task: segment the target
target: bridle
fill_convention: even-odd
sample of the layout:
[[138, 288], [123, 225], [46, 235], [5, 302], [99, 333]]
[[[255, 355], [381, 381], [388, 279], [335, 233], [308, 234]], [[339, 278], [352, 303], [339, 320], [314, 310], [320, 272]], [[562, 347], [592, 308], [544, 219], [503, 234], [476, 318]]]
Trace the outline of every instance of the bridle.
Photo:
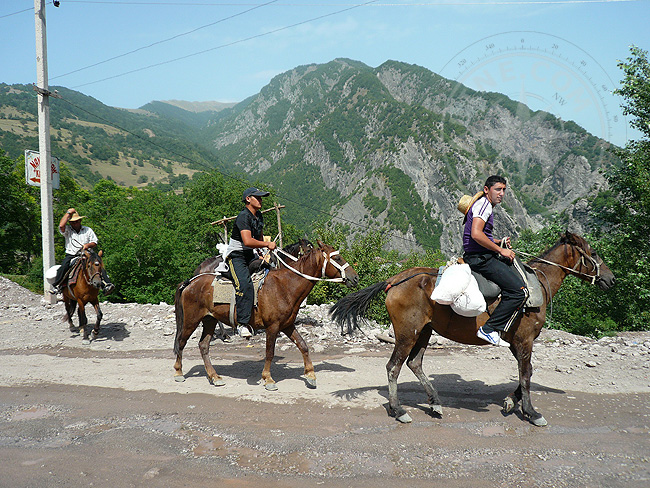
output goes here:
[[[340, 283], [345, 282], [346, 278], [345, 270], [350, 264], [346, 262], [343, 266], [339, 264], [332, 259], [332, 257], [340, 254], [338, 250], [334, 250], [327, 253], [325, 251], [321, 251], [324, 258], [320, 278], [307, 275], [290, 266], [279, 256], [279, 252], [288, 256], [289, 256], [296, 261], [298, 260], [284, 251], [276, 248], [273, 252], [278, 260], [280, 262], [287, 268], [302, 277], [312, 281], [317, 281], [336, 282]], [[339, 271], [342, 276], [338, 278], [327, 278], [325, 273], [328, 262]]]
[[[580, 255], [580, 258], [572, 268], [569, 268], [522, 251], [516, 251], [517, 253], [531, 258], [534, 260], [548, 264], [562, 269], [576, 276], [586, 278], [593, 285], [601, 278], [600, 271], [600, 264], [591, 255], [587, 254], [585, 250], [578, 246], [570, 246], [577, 250]], [[588, 268], [587, 261], [591, 264], [591, 268], [596, 274], [590, 274], [579, 271], [580, 267]], [[569, 245], [566, 242], [565, 245]]]
[[96, 288], [99, 288], [92, 283], [93, 278], [98, 275], [101, 277], [101, 265], [99, 266], [99, 270], [91, 275], [88, 273], [87, 268], [84, 264], [84, 260], [91, 261], [92, 255], [90, 252], [86, 251], [89, 254], [83, 253], [81, 257], [83, 273], [85, 279], [88, 285], [93, 286]]

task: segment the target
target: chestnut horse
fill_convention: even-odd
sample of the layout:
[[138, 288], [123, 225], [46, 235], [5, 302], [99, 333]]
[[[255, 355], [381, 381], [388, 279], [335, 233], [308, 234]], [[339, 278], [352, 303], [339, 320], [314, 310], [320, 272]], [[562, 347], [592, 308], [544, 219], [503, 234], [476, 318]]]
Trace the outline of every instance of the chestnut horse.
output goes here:
[[[102, 281], [102, 271], [104, 267], [102, 259], [103, 251], [96, 252], [92, 249], [87, 249], [81, 254], [79, 263], [74, 265], [74, 268], [81, 267], [75, 283], [62, 284], [62, 291], [66, 312], [63, 320], [68, 322], [71, 332], [77, 331], [73, 324], [72, 319], [75, 309], [78, 305], [79, 329], [83, 330], [83, 342], [90, 342], [89, 336], [88, 321], [85, 312], [85, 305], [91, 302], [96, 312], [96, 322], [92, 332], [92, 340], [97, 339], [101, 320], [103, 315], [99, 306], [98, 296]], [[70, 276], [78, 271], [71, 269]]]
[[[357, 285], [359, 279], [355, 270], [330, 246], [318, 241], [318, 247], [312, 249], [288, 267], [270, 270], [258, 294], [258, 307], [254, 308], [250, 323], [255, 329], [266, 329], [266, 356], [262, 376], [267, 390], [276, 390], [277, 386], [272, 378], [270, 370], [278, 334], [282, 331], [298, 348], [303, 355], [305, 379], [308, 387], [316, 388], [316, 379], [308, 348], [294, 324], [300, 305], [310, 292], [316, 281], [325, 280], [342, 282], [349, 286]], [[178, 285], [175, 295], [175, 308], [177, 329], [174, 346], [174, 351], [177, 357], [174, 365], [176, 381], [184, 381], [182, 370], [182, 352], [188, 340], [202, 321], [203, 327], [199, 347], [209, 382], [216, 386], [223, 386], [224, 382], [214, 369], [209, 358], [209, 345], [218, 321], [230, 325], [229, 312], [229, 304], [213, 304], [213, 291], [212, 282], [215, 274], [205, 273]]]
[[[433, 330], [444, 337], [463, 344], [488, 345], [476, 336], [476, 332], [489, 318], [488, 312], [476, 317], [463, 317], [453, 312], [450, 306], [439, 304], [429, 299], [436, 283], [437, 270], [429, 268], [410, 268], [388, 279], [342, 298], [332, 307], [330, 314], [342, 327], [346, 322], [349, 329], [357, 326], [357, 316], [363, 316], [371, 299], [386, 290], [385, 304], [394, 328], [395, 348], [387, 365], [389, 398], [389, 413], [405, 424], [412, 420], [399, 402], [397, 392], [397, 380], [402, 366], [405, 361], [423, 386], [427, 395], [432, 414], [441, 415], [442, 411], [438, 394], [422, 369], [423, 356]], [[519, 384], [515, 391], [504, 399], [503, 409], [506, 414], [512, 412], [520, 400], [523, 415], [535, 426], [544, 426], [548, 422], [533, 407], [530, 396], [530, 381], [532, 373], [531, 359], [534, 340], [538, 337], [546, 319], [546, 309], [566, 276], [572, 275], [596, 285], [603, 290], [610, 288], [615, 282], [614, 275], [583, 238], [567, 232], [555, 245], [541, 256], [530, 260], [528, 264], [535, 269], [544, 290], [544, 305], [538, 308], [526, 310], [503, 337], [511, 344], [510, 349], [518, 362]]]

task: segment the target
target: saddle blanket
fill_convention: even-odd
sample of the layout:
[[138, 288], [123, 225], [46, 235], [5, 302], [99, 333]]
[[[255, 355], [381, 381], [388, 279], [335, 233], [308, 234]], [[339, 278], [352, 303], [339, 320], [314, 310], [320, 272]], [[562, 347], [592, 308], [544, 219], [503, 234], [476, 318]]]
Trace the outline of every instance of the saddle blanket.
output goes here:
[[[235, 290], [233, 282], [217, 275], [212, 283], [213, 289], [213, 303], [227, 304], [235, 304]], [[266, 276], [266, 272], [259, 272], [261, 273], [256, 273], [251, 277], [253, 282], [254, 292], [254, 306], [257, 306], [258, 296], [257, 298], [258, 292], [261, 287]]]

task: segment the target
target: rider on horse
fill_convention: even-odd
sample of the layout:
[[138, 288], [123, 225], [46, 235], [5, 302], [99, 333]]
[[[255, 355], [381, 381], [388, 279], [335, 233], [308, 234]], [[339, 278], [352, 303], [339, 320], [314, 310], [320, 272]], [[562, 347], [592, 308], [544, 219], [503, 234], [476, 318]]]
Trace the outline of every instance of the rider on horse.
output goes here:
[[483, 326], [478, 329], [477, 336], [494, 345], [510, 347], [509, 343], [500, 338], [500, 332], [507, 331], [517, 318], [528, 295], [524, 281], [512, 264], [515, 258], [515, 253], [510, 247], [510, 237], [496, 240], [492, 237], [493, 226], [493, 208], [502, 201], [506, 188], [506, 179], [497, 175], [492, 175], [486, 181], [482, 192], [477, 193], [466, 205], [466, 209], [461, 209], [462, 201], [458, 208], [465, 213], [463, 239], [464, 261], [475, 271], [501, 287], [501, 301]]
[[[51, 293], [55, 294], [59, 293], [64, 284], [63, 282], [68, 273], [73, 259], [81, 254], [86, 250], [97, 246], [97, 236], [90, 227], [82, 225], [82, 220], [86, 216], [80, 216], [74, 208], [69, 208], [60, 221], [59, 226], [59, 232], [65, 237], [65, 256], [57, 272]], [[112, 284], [105, 270], [102, 270], [102, 289], [106, 295], [110, 294], [114, 289], [114, 284]]]
[[248, 339], [253, 335], [249, 325], [254, 299], [254, 291], [249, 269], [250, 263], [256, 258], [253, 249], [266, 248], [272, 250], [276, 248], [276, 243], [272, 241], [263, 241], [263, 217], [260, 211], [262, 204], [262, 197], [268, 197], [270, 193], [256, 188], [248, 188], [243, 193], [242, 199], [246, 207], [240, 212], [235, 221], [228, 247], [225, 253], [225, 257], [233, 278], [235, 288], [236, 310], [239, 336]]

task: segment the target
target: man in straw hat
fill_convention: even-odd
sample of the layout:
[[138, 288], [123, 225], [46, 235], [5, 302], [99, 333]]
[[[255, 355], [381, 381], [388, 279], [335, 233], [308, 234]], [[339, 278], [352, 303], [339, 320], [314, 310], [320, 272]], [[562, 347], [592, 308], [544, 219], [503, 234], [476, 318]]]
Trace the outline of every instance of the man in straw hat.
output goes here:
[[[74, 208], [69, 208], [61, 219], [59, 225], [59, 232], [65, 237], [65, 256], [57, 272], [53, 287], [53, 293], [58, 293], [60, 290], [61, 283], [70, 268], [71, 262], [73, 259], [87, 249], [93, 248], [97, 246], [97, 236], [90, 227], [82, 225], [82, 220], [86, 216], [80, 216]], [[113, 291], [114, 287], [104, 269], [102, 275], [102, 289], [105, 294], [109, 294]]]
[[497, 175], [492, 175], [486, 180], [483, 190], [472, 197], [464, 197], [459, 204], [459, 210], [465, 214], [463, 238], [464, 260], [473, 270], [499, 285], [501, 289], [501, 301], [488, 320], [477, 332], [477, 336], [493, 345], [509, 347], [509, 343], [501, 339], [500, 332], [507, 331], [518, 316], [527, 297], [527, 291], [522, 277], [512, 266], [516, 254], [510, 247], [510, 237], [494, 240], [493, 234], [493, 208], [502, 201], [507, 186], [506, 179]]
[[271, 250], [276, 249], [276, 243], [272, 241], [265, 241], [263, 235], [263, 217], [261, 211], [263, 197], [269, 196], [269, 192], [252, 187], [245, 190], [242, 197], [245, 207], [236, 218], [228, 247], [225, 254], [225, 258], [231, 272], [235, 289], [236, 312], [238, 325], [237, 330], [240, 336], [248, 340], [252, 335], [249, 323], [251, 317], [254, 300], [254, 290], [249, 268], [250, 263], [255, 259], [253, 249], [267, 248]]

